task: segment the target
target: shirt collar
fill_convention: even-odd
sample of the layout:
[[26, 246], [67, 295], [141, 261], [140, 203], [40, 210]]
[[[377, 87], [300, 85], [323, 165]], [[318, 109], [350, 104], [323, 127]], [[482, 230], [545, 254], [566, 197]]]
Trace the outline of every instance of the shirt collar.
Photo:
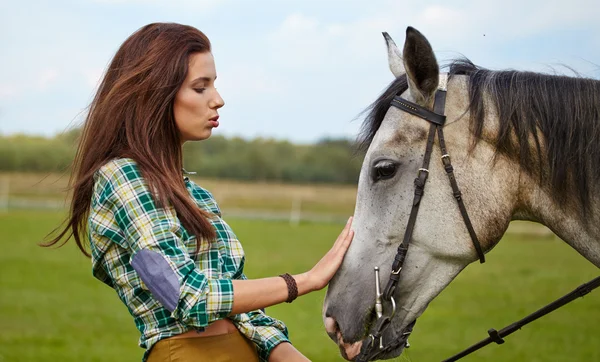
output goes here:
[[198, 173], [196, 172], [190, 171], [186, 171], [183, 167], [182, 169], [182, 173], [185, 175], [195, 175]]

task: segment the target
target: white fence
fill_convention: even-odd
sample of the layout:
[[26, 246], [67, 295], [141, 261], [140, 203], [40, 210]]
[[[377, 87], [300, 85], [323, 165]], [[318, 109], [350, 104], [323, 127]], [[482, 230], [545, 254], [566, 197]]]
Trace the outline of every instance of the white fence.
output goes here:
[[[304, 212], [301, 209], [302, 199], [296, 199], [292, 204], [289, 212], [283, 211], [256, 210], [252, 209], [229, 208], [223, 210], [223, 217], [230, 218], [251, 219], [281, 221], [289, 221], [290, 225], [295, 226], [299, 225], [301, 221], [331, 223], [345, 223], [348, 217], [340, 215]], [[69, 205], [63, 200], [43, 200], [8, 197], [7, 188], [0, 183], [0, 191], [6, 192], [0, 195], [0, 211], [5, 213], [10, 210], [66, 210]], [[522, 221], [513, 221], [510, 225], [506, 233], [528, 235], [545, 237], [554, 235], [549, 229], [540, 224]]]

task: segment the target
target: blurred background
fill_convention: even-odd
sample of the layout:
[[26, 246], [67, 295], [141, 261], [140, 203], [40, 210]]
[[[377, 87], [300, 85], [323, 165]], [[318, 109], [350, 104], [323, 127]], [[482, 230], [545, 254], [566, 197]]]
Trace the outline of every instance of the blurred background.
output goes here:
[[[90, 263], [71, 242], [61, 249], [42, 249], [36, 245], [64, 219], [68, 202], [69, 169], [86, 109], [109, 61], [123, 41], [138, 28], [152, 22], [179, 22], [197, 27], [211, 38], [218, 74], [217, 86], [227, 105], [221, 110], [220, 126], [207, 141], [185, 144], [185, 169], [199, 173], [193, 179], [214, 194], [226, 218], [244, 244], [248, 258], [245, 272], [252, 278], [307, 271], [330, 246], [353, 210], [362, 155], [354, 148], [365, 110], [392, 81], [382, 31], [387, 31], [402, 47], [406, 26], [414, 26], [429, 39], [441, 64], [464, 55], [480, 66], [495, 69], [508, 68], [600, 78], [600, 26], [597, 21], [600, 8], [598, 1], [445, 1], [188, 0], [2, 1], [0, 8], [0, 361], [139, 361], [142, 354], [133, 322], [113, 291], [91, 278]], [[595, 276], [598, 271], [545, 228], [531, 223], [513, 223], [503, 241], [490, 255], [488, 264], [470, 266], [435, 300], [416, 326], [411, 348], [397, 360], [438, 361], [483, 338], [488, 327], [499, 328], [531, 312]], [[594, 336], [600, 332], [599, 291], [517, 332], [502, 346], [490, 346], [465, 361], [600, 361]], [[337, 349], [325, 334], [320, 315], [324, 291], [298, 299], [294, 304], [269, 308], [269, 313], [285, 321], [298, 348], [315, 361], [342, 361]]]

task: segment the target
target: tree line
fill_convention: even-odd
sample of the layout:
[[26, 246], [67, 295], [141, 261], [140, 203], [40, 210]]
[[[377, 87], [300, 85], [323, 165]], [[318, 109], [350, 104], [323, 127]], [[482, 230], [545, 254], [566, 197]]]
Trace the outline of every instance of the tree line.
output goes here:
[[[199, 142], [189, 142], [184, 145], [184, 163], [186, 170], [196, 172], [200, 177], [221, 178], [254, 181], [273, 181], [295, 183], [317, 182], [322, 183], [357, 183], [363, 155], [356, 152], [356, 143], [348, 139], [323, 139], [313, 144], [306, 145], [294, 144], [288, 141], [260, 138], [249, 140], [235, 137], [214, 136], [207, 140]], [[51, 137], [43, 137], [23, 135], [0, 136], [0, 171], [39, 172], [63, 172], [68, 171], [74, 156], [80, 129], [76, 129]]]

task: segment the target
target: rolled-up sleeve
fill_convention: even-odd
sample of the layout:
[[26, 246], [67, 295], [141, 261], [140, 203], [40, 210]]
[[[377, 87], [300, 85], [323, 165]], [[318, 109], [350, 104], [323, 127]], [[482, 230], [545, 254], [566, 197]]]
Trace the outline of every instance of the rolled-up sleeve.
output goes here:
[[135, 163], [129, 163], [122, 166], [98, 171], [100, 179], [105, 177], [101, 203], [110, 210], [116, 223], [123, 234], [122, 246], [130, 250], [131, 258], [130, 263], [155, 298], [171, 313], [172, 317], [187, 325], [197, 327], [206, 327], [213, 321], [227, 317], [231, 312], [233, 305], [233, 285], [230, 279], [209, 279], [189, 256], [187, 247], [182, 240], [183, 229], [173, 207], [162, 208], [156, 204], [153, 196]]
[[267, 362], [271, 352], [278, 344], [285, 342], [290, 342], [289, 340], [287, 327], [280, 321], [268, 316], [260, 310], [239, 314], [231, 317], [240, 332], [253, 342], [257, 347], [258, 356], [261, 361]]

